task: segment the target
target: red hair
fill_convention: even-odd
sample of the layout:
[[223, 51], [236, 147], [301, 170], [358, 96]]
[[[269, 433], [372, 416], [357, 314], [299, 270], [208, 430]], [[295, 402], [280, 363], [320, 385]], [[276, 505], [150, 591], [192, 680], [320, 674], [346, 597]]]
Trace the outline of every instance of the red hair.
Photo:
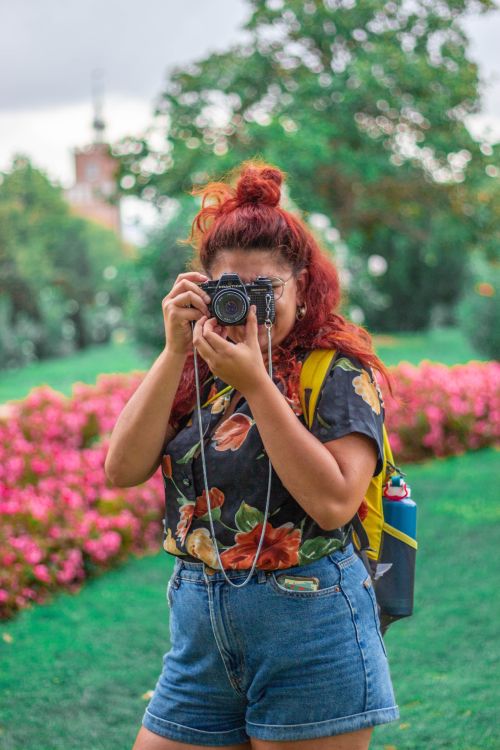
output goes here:
[[[262, 161], [253, 159], [246, 161], [229, 174], [238, 178], [234, 188], [227, 182], [210, 182], [204, 186], [193, 188], [190, 195], [202, 195], [202, 206], [193, 221], [189, 237], [179, 243], [193, 245], [198, 253], [190, 264], [192, 269], [208, 273], [219, 250], [255, 250], [274, 251], [279, 261], [288, 264], [296, 276], [304, 267], [308, 269], [308, 281], [304, 299], [307, 305], [306, 316], [297, 322], [288, 336], [273, 352], [273, 371], [287, 386], [288, 396], [298, 404], [298, 383], [300, 367], [296, 357], [298, 349], [333, 348], [358, 358], [365, 367], [380, 371], [387, 383], [392, 397], [391, 377], [387, 368], [373, 351], [372, 337], [366, 329], [346, 319], [336, 311], [341, 301], [341, 289], [337, 268], [319, 245], [302, 220], [279, 206], [284, 172]], [[171, 421], [175, 424], [183, 415], [193, 410], [195, 402], [194, 357], [192, 351], [188, 356], [172, 408]], [[211, 375], [208, 365], [198, 356], [200, 383]]]

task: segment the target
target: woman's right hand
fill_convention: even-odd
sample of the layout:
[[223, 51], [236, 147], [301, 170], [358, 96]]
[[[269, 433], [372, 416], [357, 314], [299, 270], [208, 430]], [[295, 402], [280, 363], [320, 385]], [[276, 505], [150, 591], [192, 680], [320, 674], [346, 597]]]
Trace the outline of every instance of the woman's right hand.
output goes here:
[[199, 319], [204, 315], [211, 317], [207, 304], [210, 300], [208, 294], [197, 285], [209, 280], [206, 275], [196, 272], [186, 272], [178, 275], [171, 290], [164, 298], [162, 302], [166, 341], [166, 348], [170, 351], [180, 354], [187, 354], [192, 346], [192, 331], [191, 322]]

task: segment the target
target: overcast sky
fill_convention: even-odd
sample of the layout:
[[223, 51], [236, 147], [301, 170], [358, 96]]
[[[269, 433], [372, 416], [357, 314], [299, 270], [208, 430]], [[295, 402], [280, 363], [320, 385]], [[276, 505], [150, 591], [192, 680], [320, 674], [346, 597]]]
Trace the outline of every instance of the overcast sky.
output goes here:
[[[249, 4], [243, 0], [145, 0], [139, 3], [129, 0], [0, 0], [0, 22], [2, 40], [0, 50], [0, 169], [7, 169], [16, 150], [26, 153], [50, 176], [68, 187], [73, 181], [72, 146], [82, 146], [92, 138], [92, 119], [91, 78], [93, 69], [101, 70], [104, 93], [103, 115], [107, 125], [106, 136], [111, 141], [129, 133], [138, 133], [151, 123], [155, 97], [160, 93], [166, 73], [171, 66], [201, 58], [212, 50], [223, 50], [245, 36], [240, 27], [249, 14]], [[489, 140], [500, 140], [500, 10], [483, 17], [475, 16], [466, 20], [465, 27], [471, 38], [470, 56], [480, 64], [481, 74], [486, 84], [483, 112], [472, 119], [469, 126], [477, 137], [489, 130]]]

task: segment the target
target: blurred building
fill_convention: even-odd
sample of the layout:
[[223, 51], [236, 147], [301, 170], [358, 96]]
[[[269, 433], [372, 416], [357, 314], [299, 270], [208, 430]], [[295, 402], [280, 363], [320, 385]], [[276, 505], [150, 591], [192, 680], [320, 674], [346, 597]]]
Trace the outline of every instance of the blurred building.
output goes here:
[[96, 102], [93, 124], [94, 134], [94, 142], [84, 147], [73, 149], [75, 172], [75, 182], [73, 186], [64, 191], [66, 199], [71, 206], [73, 213], [96, 222], [115, 231], [119, 237], [123, 239], [123, 231], [119, 199], [115, 198], [112, 203], [108, 200], [115, 195], [117, 185], [116, 178], [118, 163], [112, 155], [110, 145], [104, 141], [104, 135], [105, 123], [99, 112], [99, 107]]

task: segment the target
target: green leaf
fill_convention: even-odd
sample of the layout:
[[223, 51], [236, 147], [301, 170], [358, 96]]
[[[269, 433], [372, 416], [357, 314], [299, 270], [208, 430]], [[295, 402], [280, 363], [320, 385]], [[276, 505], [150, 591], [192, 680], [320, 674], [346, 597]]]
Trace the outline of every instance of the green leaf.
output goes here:
[[361, 372], [362, 370], [351, 363], [350, 360], [345, 357], [342, 357], [333, 365], [332, 370], [339, 367], [345, 371], [352, 371]]
[[177, 464], [186, 464], [190, 462], [193, 458], [196, 452], [200, 446], [200, 442], [197, 442], [197, 443], [193, 445], [189, 451], [181, 458], [176, 461]]
[[263, 523], [264, 516], [262, 512], [242, 501], [242, 502], [235, 516], [236, 527], [243, 532], [247, 532], [251, 530], [260, 523]]
[[319, 423], [324, 427], [328, 429], [332, 426], [326, 422], [321, 416], [319, 412], [316, 412], [316, 416]]
[[307, 539], [299, 549], [299, 564], [306, 564], [333, 552], [343, 546], [342, 540], [334, 538], [328, 538], [319, 536], [312, 539]]
[[[215, 520], [219, 521], [221, 514], [221, 509], [222, 508], [218, 507], [211, 510], [212, 519]], [[207, 521], [209, 524], [209, 512], [207, 509], [207, 513], [202, 516], [199, 517], [199, 520]]]

